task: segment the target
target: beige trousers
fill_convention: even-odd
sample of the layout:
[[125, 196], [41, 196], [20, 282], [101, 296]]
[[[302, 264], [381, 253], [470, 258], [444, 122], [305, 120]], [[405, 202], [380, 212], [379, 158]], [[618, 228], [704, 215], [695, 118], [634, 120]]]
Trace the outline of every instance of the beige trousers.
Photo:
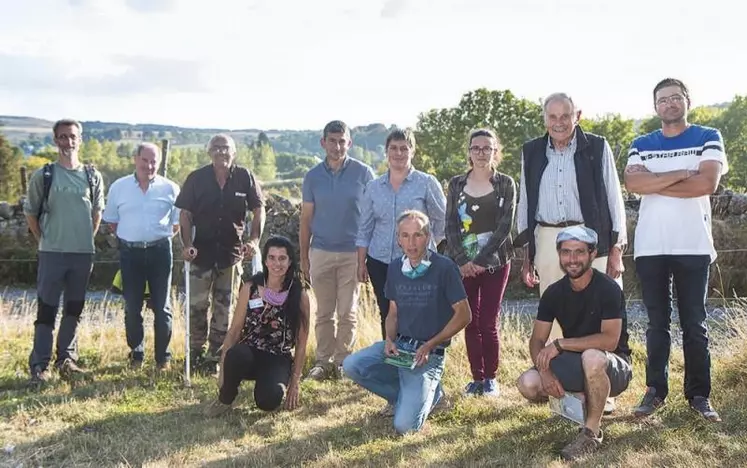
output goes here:
[[327, 364], [331, 361], [340, 366], [345, 357], [351, 353], [356, 339], [358, 294], [357, 267], [357, 252], [329, 252], [317, 249], [311, 249], [309, 254], [311, 285], [317, 302], [315, 331], [316, 341], [316, 364]]
[[[539, 286], [540, 297], [544, 292], [548, 286], [561, 279], [565, 274], [560, 266], [556, 245], [556, 240], [558, 233], [564, 228], [537, 226], [535, 233], [535, 242], [536, 248], [534, 264], [538, 274], [540, 282]], [[592, 262], [592, 267], [605, 274], [606, 272], [608, 256], [598, 257]], [[562, 332], [557, 322], [555, 320], [549, 340], [562, 337]], [[615, 280], [622, 289], [623, 287], [622, 274]]]

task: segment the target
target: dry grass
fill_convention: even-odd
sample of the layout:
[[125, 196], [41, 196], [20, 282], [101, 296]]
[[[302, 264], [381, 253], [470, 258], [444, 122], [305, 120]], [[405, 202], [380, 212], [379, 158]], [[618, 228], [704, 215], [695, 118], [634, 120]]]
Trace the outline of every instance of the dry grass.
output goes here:
[[[172, 344], [176, 366], [170, 375], [156, 377], [151, 363], [141, 372], [128, 371], [120, 303], [111, 301], [89, 306], [79, 331], [83, 362], [95, 373], [95, 381], [72, 388], [59, 380], [38, 394], [25, 389], [35, 303], [26, 300], [0, 301], [0, 449], [0, 466], [297, 466], [326, 467], [377, 466], [566, 466], [559, 460], [559, 449], [575, 435], [571, 424], [551, 416], [546, 407], [525, 404], [511, 383], [529, 364], [526, 342], [531, 324], [529, 317], [506, 311], [502, 324], [501, 399], [465, 399], [457, 396], [470, 375], [462, 335], [458, 336], [448, 354], [445, 387], [457, 403], [452, 411], [430, 420], [428, 432], [402, 437], [394, 435], [390, 420], [376, 416], [383, 402], [346, 381], [302, 384], [303, 406], [297, 411], [265, 414], [253, 407], [249, 384], [245, 384], [238, 408], [226, 418], [207, 420], [202, 416], [202, 406], [216, 395], [214, 378], [195, 376], [191, 388], [183, 387], [180, 370], [184, 333], [175, 332]], [[679, 350], [673, 353], [670, 400], [664, 410], [651, 421], [636, 421], [629, 413], [644, 389], [644, 346], [634, 341], [635, 377], [630, 389], [618, 399], [618, 412], [604, 422], [606, 436], [602, 451], [573, 466], [747, 466], [747, 373], [745, 369], [747, 321], [743, 310], [731, 310], [721, 322], [713, 339], [722, 354], [714, 358], [714, 400], [725, 421], [719, 425], [710, 425], [689, 412], [681, 395], [683, 362]], [[365, 346], [378, 337], [378, 323], [365, 306], [358, 345]], [[182, 330], [182, 320], [175, 318], [175, 330]]]

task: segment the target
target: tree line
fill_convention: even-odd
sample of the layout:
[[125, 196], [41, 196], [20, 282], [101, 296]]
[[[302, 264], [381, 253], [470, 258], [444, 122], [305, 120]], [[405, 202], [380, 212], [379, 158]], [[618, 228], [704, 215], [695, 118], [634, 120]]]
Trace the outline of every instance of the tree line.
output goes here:
[[[415, 130], [417, 146], [414, 163], [417, 168], [435, 175], [440, 180], [445, 181], [467, 168], [466, 138], [469, 131], [479, 127], [493, 128], [501, 139], [503, 158], [499, 170], [518, 180], [521, 166], [520, 157], [522, 143], [545, 133], [540, 103], [515, 96], [510, 90], [490, 90], [482, 88], [464, 94], [456, 107], [435, 109], [419, 114]], [[237, 141], [237, 162], [252, 170], [262, 182], [299, 179], [323, 157], [319, 144], [320, 131], [271, 131]], [[743, 193], [747, 188], [747, 96], [736, 96], [728, 105], [691, 108], [689, 122], [718, 128], [723, 136], [731, 170], [722, 180], [722, 185]], [[135, 146], [134, 142], [100, 138], [103, 132], [115, 132], [114, 128], [100, 127], [92, 138], [84, 123], [84, 141], [81, 147], [81, 160], [95, 164], [104, 176], [107, 185], [132, 171], [132, 156]], [[628, 147], [636, 136], [660, 128], [659, 118], [655, 116], [638, 121], [623, 118], [617, 113], [594, 118], [582, 118], [580, 125], [586, 131], [606, 137], [614, 153], [620, 175], [626, 163]], [[24, 157], [23, 152], [9, 143], [0, 132], [0, 200], [16, 200], [21, 196], [20, 167], [26, 166], [29, 174], [57, 157], [55, 148], [48, 143], [30, 157]], [[369, 164], [380, 174], [386, 170], [383, 145], [390, 128], [379, 123], [355, 128], [352, 132], [353, 145], [350, 155]], [[192, 170], [210, 162], [204, 147], [209, 134], [199, 136], [200, 143], [173, 146], [170, 151], [167, 176], [181, 184]], [[149, 141], [155, 141], [165, 130], [149, 129]], [[171, 131], [178, 127], [167, 127]]]

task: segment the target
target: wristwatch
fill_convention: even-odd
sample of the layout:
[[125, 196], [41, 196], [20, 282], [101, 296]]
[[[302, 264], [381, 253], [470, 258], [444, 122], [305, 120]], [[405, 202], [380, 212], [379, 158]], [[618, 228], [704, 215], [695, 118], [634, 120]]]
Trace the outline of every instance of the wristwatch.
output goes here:
[[553, 342], [554, 345], [558, 352], [561, 353], [564, 351], [559, 343], [559, 339], [555, 339]]

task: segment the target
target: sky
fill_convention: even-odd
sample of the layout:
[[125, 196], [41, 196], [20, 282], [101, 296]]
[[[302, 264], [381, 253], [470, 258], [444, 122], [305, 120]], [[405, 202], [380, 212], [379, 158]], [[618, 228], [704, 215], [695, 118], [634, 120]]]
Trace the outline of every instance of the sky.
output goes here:
[[479, 88], [510, 90], [517, 96], [536, 101], [553, 92], [567, 91], [588, 118], [612, 112], [639, 119], [653, 113], [651, 90], [660, 79], [671, 76], [684, 80], [690, 86], [694, 105], [719, 103], [747, 93], [747, 40], [744, 35], [745, 3], [731, 0], [689, 1], [475, 0], [0, 0], [0, 115], [22, 115], [54, 120], [61, 118], [233, 129], [320, 129], [329, 120], [340, 119], [353, 126], [377, 123], [414, 127], [421, 112], [457, 105], [463, 93]]

